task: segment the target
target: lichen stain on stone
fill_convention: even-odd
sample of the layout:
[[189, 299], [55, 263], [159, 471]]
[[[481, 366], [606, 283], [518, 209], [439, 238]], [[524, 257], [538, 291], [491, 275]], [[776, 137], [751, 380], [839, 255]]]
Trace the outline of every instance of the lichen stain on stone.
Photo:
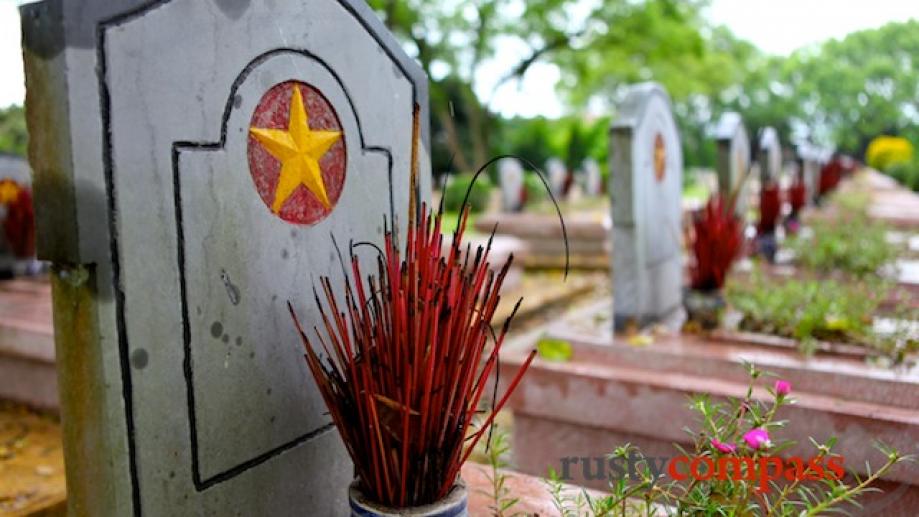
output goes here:
[[60, 107], [60, 103], [47, 100], [56, 98], [61, 80], [52, 62], [43, 58], [38, 50], [27, 50], [23, 53], [26, 75], [26, 119], [29, 136], [29, 161], [33, 171], [33, 187], [36, 222], [36, 245], [39, 258], [57, 262], [79, 263], [77, 252], [77, 232], [75, 226], [76, 217], [73, 180], [67, 168], [70, 152], [68, 145], [63, 145], [67, 116]]
[[68, 505], [69, 515], [116, 515], [113, 491], [101, 496], [96, 484], [103, 483], [114, 486], [118, 484], [105, 451], [110, 451], [116, 446], [109, 441], [119, 433], [111, 427], [118, 424], [109, 419], [104, 408], [106, 384], [96, 310], [94, 273], [93, 266], [68, 266], [55, 264], [52, 279], [53, 307], [57, 365], [60, 385], [68, 388], [60, 391], [62, 416], [67, 422], [62, 431], [66, 458]]
[[240, 301], [240, 292], [237, 286], [234, 285], [225, 269], [221, 269], [220, 277], [227, 291], [228, 296], [230, 301], [233, 305], [238, 305]]

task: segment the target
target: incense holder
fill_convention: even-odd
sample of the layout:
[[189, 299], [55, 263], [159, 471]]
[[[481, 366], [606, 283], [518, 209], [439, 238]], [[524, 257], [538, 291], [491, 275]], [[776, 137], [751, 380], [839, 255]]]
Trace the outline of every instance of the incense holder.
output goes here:
[[350, 517], [397, 517], [401, 516], [410, 517], [468, 517], [467, 499], [467, 489], [462, 481], [457, 482], [447, 496], [436, 502], [421, 506], [402, 508], [396, 508], [375, 504], [360, 490], [359, 481], [355, 480], [350, 486], [349, 491]]
[[689, 321], [698, 323], [701, 328], [707, 330], [711, 330], [718, 327], [726, 304], [721, 290], [709, 290], [705, 291], [692, 289], [686, 289], [684, 292], [684, 305], [686, 309]]

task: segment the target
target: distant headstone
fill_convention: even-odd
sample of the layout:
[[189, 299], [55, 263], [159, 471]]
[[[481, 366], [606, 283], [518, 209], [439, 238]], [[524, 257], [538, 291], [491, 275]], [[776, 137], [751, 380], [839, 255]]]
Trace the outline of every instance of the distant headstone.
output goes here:
[[584, 160], [582, 167], [583, 168], [584, 186], [585, 195], [593, 197], [601, 195], [603, 191], [603, 183], [601, 171], [598, 163], [593, 158], [588, 158]]
[[498, 165], [498, 172], [500, 184], [503, 210], [513, 212], [521, 210], [524, 204], [525, 196], [524, 169], [518, 159], [509, 157], [499, 160]]
[[715, 136], [717, 143], [717, 172], [719, 189], [725, 197], [736, 192], [736, 210], [738, 214], [744, 214], [747, 206], [747, 181], [745, 181], [750, 165], [750, 142], [740, 114], [733, 112], [728, 112], [723, 114], [719, 120], [715, 130]]
[[763, 185], [770, 182], [778, 182], [781, 176], [782, 164], [782, 150], [780, 140], [777, 131], [771, 127], [767, 127], [762, 129], [759, 136], [758, 155], [757, 159], [760, 171], [760, 180]]
[[819, 150], [810, 144], [806, 143], [798, 144], [797, 153], [800, 164], [800, 170], [801, 178], [805, 187], [805, 193], [806, 205], [812, 205], [818, 193], [818, 186], [820, 166], [819, 162], [820, 156]]
[[679, 135], [672, 113], [670, 98], [662, 87], [655, 83], [643, 83], [631, 87], [611, 128], [611, 145], [610, 160], [613, 231], [612, 269], [614, 282], [614, 313], [617, 329], [630, 323], [640, 324], [665, 318], [680, 311], [682, 288], [681, 228], [682, 153]]
[[31, 160], [35, 173], [40, 256], [57, 264], [52, 280], [70, 515], [340, 515], [346, 513], [346, 489], [354, 471], [310, 375], [286, 305], [289, 300], [308, 329], [321, 324], [310, 289], [323, 274], [331, 276], [334, 290], [342, 287], [342, 265], [329, 237], [333, 234], [347, 259], [349, 241], [383, 242], [383, 217], [405, 223], [411, 182], [425, 197], [430, 189], [426, 78], [364, 2], [348, 0], [173, 0], [169, 1], [51, 0], [22, 7]]
[[557, 199], [561, 199], [565, 193], [566, 184], [568, 177], [567, 169], [563, 161], [558, 158], [550, 158], [546, 164], [546, 171], [549, 180], [549, 184], [553, 194]]

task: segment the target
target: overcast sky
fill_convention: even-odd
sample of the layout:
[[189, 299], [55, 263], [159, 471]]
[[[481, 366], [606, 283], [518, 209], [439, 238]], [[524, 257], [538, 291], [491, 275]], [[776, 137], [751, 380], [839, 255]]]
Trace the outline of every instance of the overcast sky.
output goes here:
[[[890, 21], [904, 21], [910, 18], [919, 19], [919, 0], [713, 0], [707, 16], [713, 23], [726, 25], [738, 36], [751, 42], [768, 53], [786, 55], [796, 49], [832, 38], [840, 38], [851, 32], [862, 29], [878, 27]], [[561, 114], [563, 109], [554, 91], [554, 86], [558, 78], [558, 72], [553, 66], [540, 64], [531, 68], [521, 84], [507, 83], [491, 97], [491, 107], [506, 116], [515, 115], [529, 116], [540, 115], [553, 117]], [[23, 103], [24, 93], [18, 13], [16, 6], [25, 2], [21, 0], [0, 0], [0, 107]], [[489, 66], [484, 66], [478, 79], [479, 96], [489, 97], [494, 84], [488, 82], [498, 77], [522, 56], [526, 50], [504, 46]]]

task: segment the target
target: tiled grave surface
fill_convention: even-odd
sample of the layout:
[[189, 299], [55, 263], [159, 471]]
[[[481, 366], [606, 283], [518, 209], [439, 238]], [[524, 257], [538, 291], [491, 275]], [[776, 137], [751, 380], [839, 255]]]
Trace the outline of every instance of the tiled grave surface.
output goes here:
[[57, 379], [54, 367], [55, 356], [51, 308], [50, 284], [44, 279], [0, 281], [0, 380], [0, 399], [15, 400], [34, 407], [56, 408], [58, 403]]

